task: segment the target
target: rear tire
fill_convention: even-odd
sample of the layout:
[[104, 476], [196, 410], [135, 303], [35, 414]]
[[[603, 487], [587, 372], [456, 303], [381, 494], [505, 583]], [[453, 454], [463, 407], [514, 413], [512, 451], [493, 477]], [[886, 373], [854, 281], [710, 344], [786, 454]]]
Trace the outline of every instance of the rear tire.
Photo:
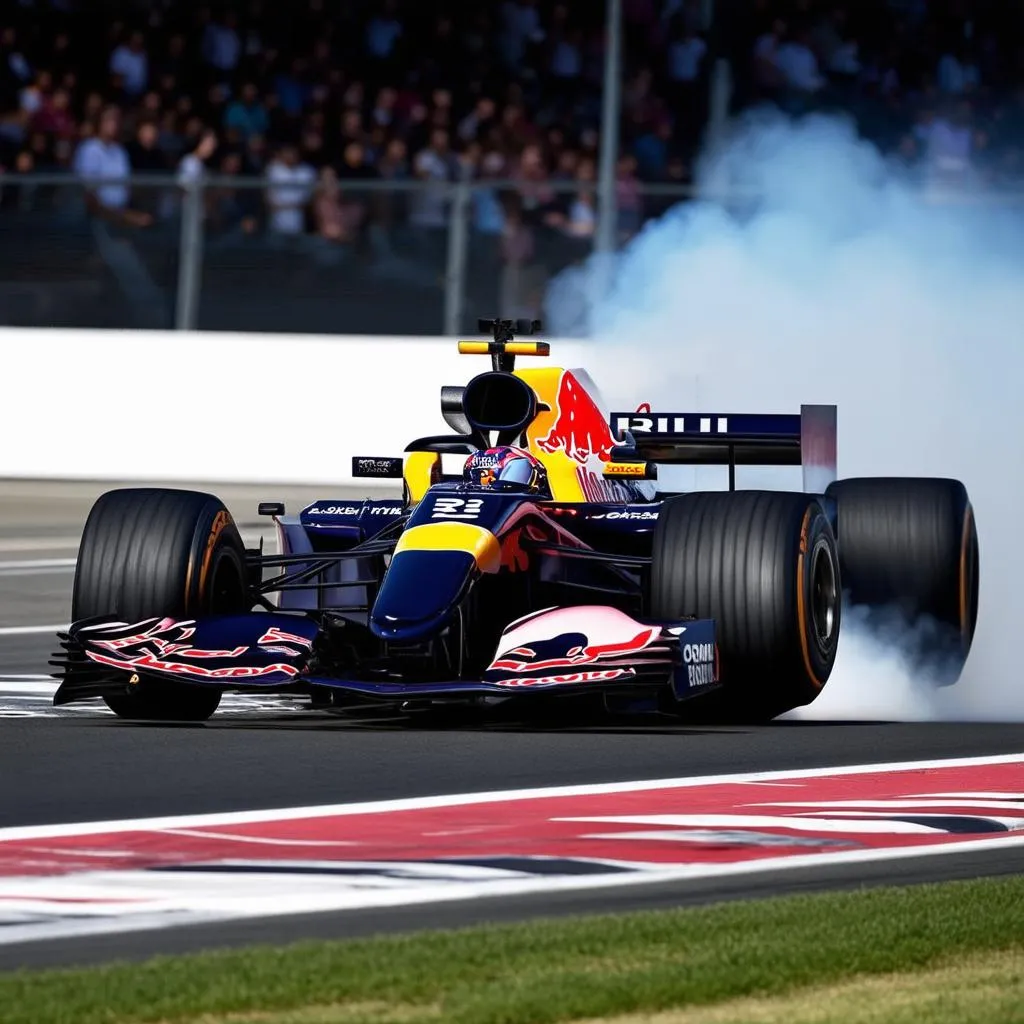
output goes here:
[[[253, 607], [247, 586], [245, 547], [229, 512], [218, 498], [201, 492], [156, 488], [110, 490], [96, 501], [87, 520], [79, 550], [72, 599], [72, 620], [98, 616], [116, 616], [120, 621], [135, 622], [160, 615], [188, 619], [204, 615], [240, 613]], [[222, 693], [215, 688], [173, 681], [143, 679], [124, 694], [104, 697], [105, 704], [120, 717], [142, 720], [206, 720], [218, 709]]]
[[904, 650], [916, 669], [928, 675], [937, 685], [951, 685], [958, 680], [971, 648], [977, 623], [979, 594], [979, 547], [975, 517], [966, 489], [960, 481], [940, 478], [858, 478], [834, 482], [825, 493], [837, 503], [837, 532], [843, 584], [851, 604], [867, 607], [869, 621]]
[[830, 523], [819, 501], [811, 495], [781, 492], [739, 491], [698, 493], [672, 497], [663, 502], [653, 540], [649, 609], [656, 619], [679, 620], [689, 616], [715, 620], [722, 689], [681, 703], [677, 709], [723, 720], [766, 720], [816, 699], [834, 666], [841, 618], [838, 551]]

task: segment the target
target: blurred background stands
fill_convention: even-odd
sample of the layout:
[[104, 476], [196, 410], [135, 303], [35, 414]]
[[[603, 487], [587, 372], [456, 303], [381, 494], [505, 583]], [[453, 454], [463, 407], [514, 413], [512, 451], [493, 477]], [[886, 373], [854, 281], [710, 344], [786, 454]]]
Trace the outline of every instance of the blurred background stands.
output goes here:
[[[0, 19], [0, 324], [410, 334], [470, 330], [480, 309], [509, 317], [540, 315], [547, 284], [593, 251], [605, 33], [605, 5], [588, 0], [410, 0], [189, 3], [10, 0]], [[929, 182], [1014, 187], [1024, 174], [1024, 19], [1020, 4], [999, 0], [623, 0], [623, 68], [619, 158], [616, 166], [617, 240], [622, 244], [689, 194], [695, 160], [706, 137], [716, 61], [730, 62], [729, 112], [769, 102], [792, 114], [841, 110], [854, 118], [863, 134]]]

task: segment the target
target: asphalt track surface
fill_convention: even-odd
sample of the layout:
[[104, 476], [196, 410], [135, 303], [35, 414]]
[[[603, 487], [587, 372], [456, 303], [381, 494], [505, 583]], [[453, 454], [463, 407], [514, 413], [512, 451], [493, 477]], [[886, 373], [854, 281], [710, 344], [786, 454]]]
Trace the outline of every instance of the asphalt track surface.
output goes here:
[[[0, 481], [0, 827], [296, 806], [521, 788], [1012, 753], [1024, 750], [1024, 735], [1019, 724], [780, 722], [757, 728], [689, 728], [672, 724], [609, 723], [585, 728], [481, 723], [446, 728], [368, 720], [352, 724], [326, 714], [295, 710], [269, 702], [249, 710], [242, 701], [230, 702], [208, 724], [156, 726], [125, 723], [92, 706], [59, 713], [32, 690], [53, 648], [53, 634], [25, 630], [67, 623], [76, 542], [93, 499], [106, 485]], [[1024, 871], [1024, 849], [974, 853], [868, 865], [794, 870], [728, 879], [527, 897], [226, 923], [0, 947], [0, 969], [132, 958], [211, 947], [512, 920], [546, 914], [655, 907], [841, 886], [930, 880]], [[320, 497], [355, 497], [353, 490], [216, 487], [249, 537], [261, 528], [254, 510], [259, 499], [286, 499], [290, 509]]]

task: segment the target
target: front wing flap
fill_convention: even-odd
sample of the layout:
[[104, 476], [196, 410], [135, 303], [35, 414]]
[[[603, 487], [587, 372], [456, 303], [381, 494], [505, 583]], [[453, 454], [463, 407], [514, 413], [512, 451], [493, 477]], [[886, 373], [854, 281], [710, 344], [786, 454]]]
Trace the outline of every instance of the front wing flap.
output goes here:
[[201, 620], [178, 620], [166, 617], [128, 623], [105, 620], [90, 620], [73, 624], [66, 634], [60, 634], [63, 653], [50, 663], [59, 670], [53, 674], [62, 681], [53, 702], [60, 704], [83, 698], [88, 690], [103, 693], [112, 674], [123, 673], [232, 688], [277, 686], [296, 682], [308, 664], [319, 628], [312, 620], [280, 614], [254, 612], [231, 616], [217, 616]]

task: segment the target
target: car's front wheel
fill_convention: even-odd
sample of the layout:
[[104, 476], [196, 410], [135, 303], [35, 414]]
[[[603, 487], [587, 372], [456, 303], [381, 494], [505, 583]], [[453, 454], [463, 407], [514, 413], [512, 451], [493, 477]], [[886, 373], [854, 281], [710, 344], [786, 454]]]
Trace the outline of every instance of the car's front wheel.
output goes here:
[[[130, 623], [159, 615], [188, 619], [203, 615], [239, 613], [251, 609], [253, 603], [248, 591], [245, 547], [230, 513], [218, 498], [201, 492], [160, 488], [130, 488], [108, 491], [96, 501], [87, 520], [80, 545], [73, 588], [72, 620], [109, 615]], [[219, 690], [205, 686], [146, 678], [119, 694], [104, 697], [106, 704], [120, 717], [144, 720], [206, 720], [216, 711], [222, 697]]]

